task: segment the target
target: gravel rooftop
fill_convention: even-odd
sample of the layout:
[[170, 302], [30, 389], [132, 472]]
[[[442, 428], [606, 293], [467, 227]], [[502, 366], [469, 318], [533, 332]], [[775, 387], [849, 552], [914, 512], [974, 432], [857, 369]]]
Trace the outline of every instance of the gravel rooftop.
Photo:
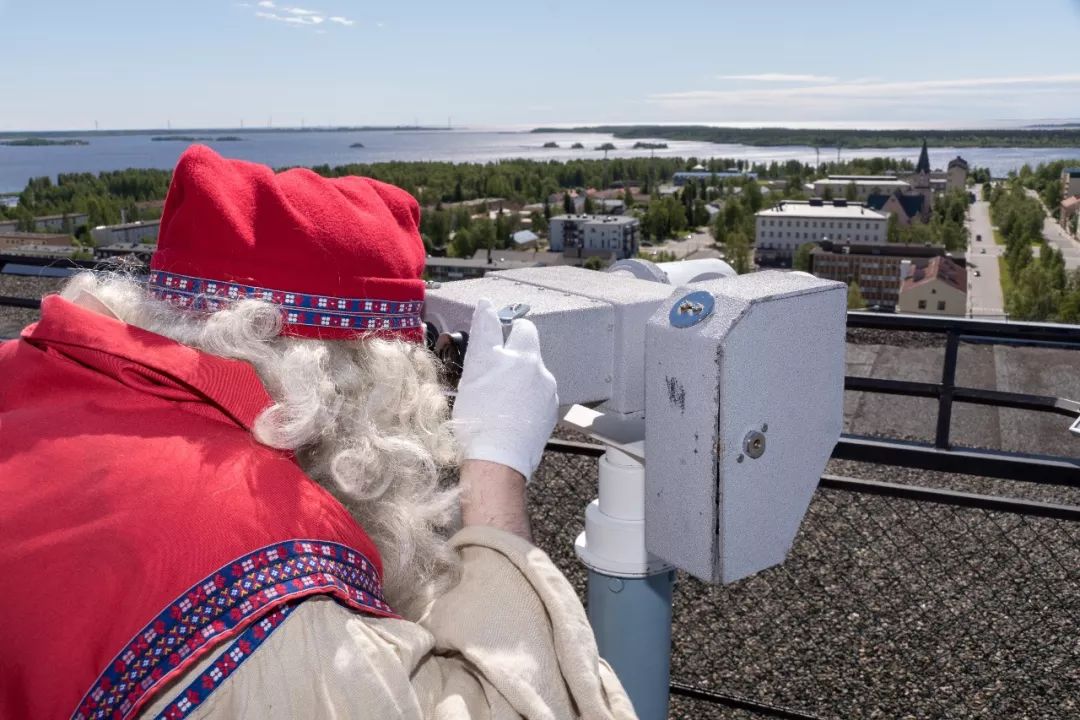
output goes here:
[[[672, 677], [686, 683], [823, 718], [1080, 718], [1080, 530], [1079, 525], [821, 489], [816, 495], [787, 563], [728, 586], [714, 588], [680, 573], [674, 607]], [[530, 488], [530, 507], [537, 544], [549, 553], [584, 599], [585, 572], [573, 553], [573, 540], [583, 529], [583, 509], [596, 493], [595, 460], [548, 452]], [[1080, 356], [1069, 351], [965, 345], [960, 350], [957, 382], [972, 386], [1080, 398]], [[1076, 456], [1078, 440], [1068, 435], [1066, 419], [1034, 413], [959, 405], [954, 408], [953, 439], [958, 445]], [[848, 337], [848, 374], [938, 381], [943, 350], [937, 337], [856, 329]], [[834, 460], [825, 471], [837, 475], [1080, 505], [1080, 490]], [[844, 421], [849, 432], [929, 441], [934, 430], [935, 406], [928, 400], [847, 392]], [[672, 718], [756, 718], [768, 716], [673, 697]], [[35, 297], [58, 288], [58, 280], [0, 276], [0, 295]], [[35, 311], [0, 307], [0, 337], [10, 337], [37, 316]]]

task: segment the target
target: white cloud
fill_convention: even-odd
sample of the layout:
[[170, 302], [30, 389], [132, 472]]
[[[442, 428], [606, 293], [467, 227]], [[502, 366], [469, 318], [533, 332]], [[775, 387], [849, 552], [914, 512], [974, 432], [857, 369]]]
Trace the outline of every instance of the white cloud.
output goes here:
[[807, 74], [763, 73], [759, 74], [733, 75], [720, 75], [717, 79], [726, 80], [766, 82], [791, 83], [829, 83], [836, 82], [837, 78], [830, 76], [826, 76]]
[[[296, 26], [318, 26], [327, 21], [344, 26], [351, 26], [355, 24], [354, 20], [341, 16], [328, 17], [321, 11], [295, 6], [277, 5], [271, 0], [262, 0], [258, 3], [259, 7], [273, 9], [275, 12], [255, 11], [254, 16], [264, 19]], [[320, 34], [325, 34], [325, 31], [316, 31]]]

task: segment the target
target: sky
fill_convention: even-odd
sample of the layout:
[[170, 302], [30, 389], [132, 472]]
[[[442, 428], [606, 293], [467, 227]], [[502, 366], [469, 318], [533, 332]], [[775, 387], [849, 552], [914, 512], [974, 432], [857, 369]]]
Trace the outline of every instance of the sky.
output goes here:
[[697, 0], [672, 3], [540, 0], [528, 2], [473, 0], [370, 2], [355, 0], [0, 0], [0, 130], [123, 128], [428, 124], [461, 127], [532, 127], [542, 125], [657, 123], [774, 124], [794, 126], [977, 127], [1019, 121], [1080, 118], [1080, 0], [907, 0], [903, 3]]

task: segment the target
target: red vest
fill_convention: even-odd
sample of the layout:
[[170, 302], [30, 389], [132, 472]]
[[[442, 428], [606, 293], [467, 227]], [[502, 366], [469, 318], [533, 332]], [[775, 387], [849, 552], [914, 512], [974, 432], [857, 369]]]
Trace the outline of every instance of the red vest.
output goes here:
[[20, 340], [0, 344], [0, 707], [0, 718], [127, 718], [135, 716], [160, 689], [221, 643], [233, 643], [165, 713], [182, 718], [234, 670], [301, 599], [324, 594], [359, 612], [394, 616], [381, 597], [381, 565], [375, 546], [343, 507], [302, 472], [291, 455], [256, 443], [250, 432], [252, 422], [271, 400], [248, 364], [212, 356], [53, 297], [44, 299], [40, 322], [25, 329]]

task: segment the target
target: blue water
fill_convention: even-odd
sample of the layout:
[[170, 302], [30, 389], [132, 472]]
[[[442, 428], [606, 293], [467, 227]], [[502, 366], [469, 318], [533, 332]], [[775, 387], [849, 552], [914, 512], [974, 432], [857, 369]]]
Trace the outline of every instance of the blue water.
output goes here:
[[[637, 157], [662, 156], [739, 158], [754, 161], [815, 161], [815, 149], [803, 146], [764, 147], [658, 140], [668, 144], [667, 150], [631, 150], [634, 140], [618, 140], [609, 135], [586, 133], [531, 134], [526, 132], [466, 131], [255, 132], [212, 131], [213, 135], [242, 136], [242, 142], [207, 143], [226, 156], [264, 163], [275, 167], [363, 162], [434, 160], [456, 162], [486, 162], [512, 158], [563, 160], [604, 157], [592, 148], [609, 141], [618, 147], [608, 157]], [[0, 192], [20, 191], [30, 177], [70, 172], [94, 172], [132, 168], [171, 168], [185, 147], [185, 142], [153, 142], [151, 131], [144, 135], [105, 136], [87, 135], [88, 146], [0, 147]], [[932, 148], [929, 156], [934, 167], [944, 167], [950, 158], [961, 155], [973, 166], [989, 167], [995, 175], [1002, 175], [1023, 165], [1061, 158], [1080, 158], [1080, 148]], [[917, 160], [918, 148], [842, 150], [841, 158], [882, 156]], [[821, 160], [836, 158], [835, 149], [821, 148]], [[560, 149], [541, 148], [548, 141], [558, 142]], [[574, 141], [583, 143], [585, 150], [569, 150]], [[349, 148], [359, 141], [365, 148]], [[193, 132], [196, 137], [211, 133]]]

